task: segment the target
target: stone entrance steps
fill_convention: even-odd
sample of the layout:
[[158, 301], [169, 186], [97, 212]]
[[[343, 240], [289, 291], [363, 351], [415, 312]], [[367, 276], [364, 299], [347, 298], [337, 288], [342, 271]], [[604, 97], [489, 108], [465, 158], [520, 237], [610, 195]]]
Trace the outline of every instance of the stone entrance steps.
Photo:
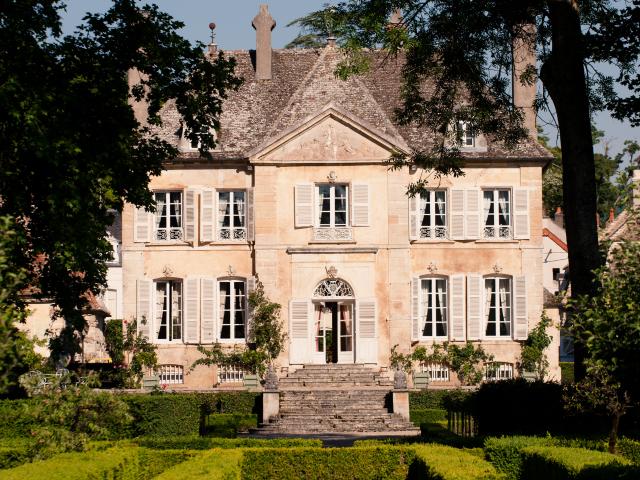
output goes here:
[[420, 430], [410, 422], [405, 420], [398, 414], [390, 413], [388, 408], [393, 382], [378, 370], [362, 365], [307, 365], [279, 380], [280, 396], [280, 408], [279, 415], [260, 427], [255, 433], [263, 435], [310, 434], [339, 434], [343, 433], [362, 434], [370, 433], [374, 434], [418, 435]]

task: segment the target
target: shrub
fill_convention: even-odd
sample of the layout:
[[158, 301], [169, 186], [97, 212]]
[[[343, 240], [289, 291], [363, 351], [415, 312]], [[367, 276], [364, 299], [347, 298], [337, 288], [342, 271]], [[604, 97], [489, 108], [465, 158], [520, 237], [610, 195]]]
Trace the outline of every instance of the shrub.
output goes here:
[[213, 414], [205, 417], [201, 434], [207, 436], [218, 437], [235, 438], [238, 433], [248, 432], [250, 428], [256, 428], [258, 421], [257, 415], [235, 414]]
[[170, 449], [206, 450], [215, 448], [222, 449], [249, 448], [276, 448], [299, 447], [322, 447], [322, 441], [313, 439], [301, 439], [293, 438], [271, 439], [239, 438], [230, 439], [226, 438], [194, 437], [187, 436], [183, 437], [167, 437], [163, 438], [153, 437], [141, 438], [134, 440], [135, 444], [141, 447], [160, 450]]
[[447, 418], [447, 411], [443, 409], [426, 409], [422, 410], [410, 410], [410, 418], [413, 423], [418, 426], [424, 423], [433, 423], [446, 422]]
[[502, 474], [498, 473], [492, 465], [480, 457], [469, 452], [446, 446], [438, 445], [415, 446], [415, 451], [419, 459], [423, 460], [426, 467], [427, 476], [421, 477], [422, 478], [448, 480], [470, 480], [474, 479], [481, 480], [495, 480], [505, 478]]
[[640, 441], [638, 441], [622, 437], [617, 444], [618, 452], [633, 463], [640, 466]]
[[535, 435], [550, 432], [558, 432], [563, 430], [563, 418], [562, 387], [558, 384], [550, 382], [528, 382], [523, 379], [515, 379], [484, 383], [475, 394], [473, 407], [480, 435], [523, 434]]
[[239, 478], [240, 468], [239, 464], [243, 456], [243, 450], [237, 449], [214, 449], [196, 456], [192, 459], [166, 470], [155, 478], [155, 480], [180, 480], [188, 478], [190, 480], [226, 480]]
[[410, 392], [409, 398], [410, 402], [410, 409], [413, 410], [438, 409], [446, 409], [446, 405], [451, 402], [453, 398], [462, 400], [464, 398], [470, 397], [473, 393], [463, 390], [456, 389], [452, 390], [423, 390], [419, 392]]
[[521, 477], [523, 461], [521, 452], [523, 448], [534, 446], [546, 446], [550, 445], [550, 439], [539, 437], [529, 437], [515, 436], [513, 437], [487, 438], [484, 443], [484, 449], [486, 457], [496, 468], [499, 471], [505, 474], [507, 479], [516, 480]]
[[0, 469], [5, 469], [14, 467], [25, 463], [30, 460], [29, 450], [31, 449], [28, 441], [24, 439], [14, 439], [6, 440], [7, 439], [0, 441]]
[[0, 400], [0, 438], [11, 438], [26, 437], [30, 435], [30, 432], [35, 423], [33, 418], [28, 413], [29, 406], [34, 400]]
[[564, 447], [526, 447], [522, 449], [523, 461], [522, 480], [538, 480], [542, 478], [550, 480], [561, 479], [599, 480], [636, 479], [640, 473], [640, 469], [628, 465], [628, 461], [618, 456], [607, 453], [578, 448]]
[[414, 449], [399, 447], [378, 447], [376, 448], [355, 448], [333, 449], [309, 448], [245, 450], [241, 466], [241, 478], [245, 480], [276, 479], [283, 480], [314, 479], [375, 479], [404, 480], [407, 476], [410, 465], [417, 459]]
[[563, 384], [574, 383], [574, 362], [560, 362], [561, 376], [561, 383]]

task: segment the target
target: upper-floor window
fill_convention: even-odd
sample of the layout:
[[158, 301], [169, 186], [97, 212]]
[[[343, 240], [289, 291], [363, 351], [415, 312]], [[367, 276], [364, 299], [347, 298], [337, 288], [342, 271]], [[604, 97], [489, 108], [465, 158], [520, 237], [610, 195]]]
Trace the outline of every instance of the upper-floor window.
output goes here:
[[347, 227], [349, 223], [348, 212], [348, 188], [346, 185], [326, 184], [321, 184], [316, 186], [318, 209], [318, 226], [322, 228], [339, 227]]
[[512, 294], [511, 279], [504, 277], [486, 277], [484, 281], [485, 289], [485, 295], [484, 316], [486, 325], [485, 332], [485, 336], [490, 337], [511, 337], [511, 316]]
[[418, 219], [420, 222], [420, 238], [435, 239], [442, 239], [447, 237], [446, 214], [446, 191], [442, 190], [429, 190], [421, 195], [420, 200], [420, 214]]
[[178, 281], [157, 281], [155, 284], [155, 310], [156, 314], [155, 323], [155, 336], [158, 341], [176, 341], [182, 339], [182, 283]]
[[475, 132], [473, 126], [469, 122], [465, 121], [457, 121], [457, 132], [458, 138], [460, 138], [462, 148], [470, 148], [475, 147], [475, 141], [476, 137]]
[[246, 285], [244, 280], [223, 280], [218, 283], [219, 287], [220, 339], [224, 340], [245, 339], [246, 311], [246, 297], [245, 292]]
[[423, 324], [421, 330], [421, 337], [446, 337], [448, 333], [447, 330], [447, 282], [446, 278], [432, 277], [421, 279], [421, 299]]
[[507, 239], [512, 238], [510, 189], [492, 189], [483, 191], [483, 215], [484, 219], [483, 238], [488, 239]]
[[154, 195], [156, 203], [155, 222], [154, 221], [155, 233], [154, 238], [159, 241], [172, 240], [183, 240], [182, 201], [182, 192], [156, 192]]
[[246, 223], [246, 196], [244, 191], [218, 191], [218, 239], [223, 240], [242, 240], [247, 238]]

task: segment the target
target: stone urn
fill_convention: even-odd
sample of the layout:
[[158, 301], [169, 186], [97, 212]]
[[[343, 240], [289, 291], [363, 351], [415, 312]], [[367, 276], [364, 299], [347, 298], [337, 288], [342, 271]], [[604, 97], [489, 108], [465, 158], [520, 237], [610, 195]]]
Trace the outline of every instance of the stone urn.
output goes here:
[[407, 378], [406, 374], [403, 370], [399, 369], [396, 369], [394, 375], [394, 389], [397, 390], [405, 390], [408, 388], [407, 385]]

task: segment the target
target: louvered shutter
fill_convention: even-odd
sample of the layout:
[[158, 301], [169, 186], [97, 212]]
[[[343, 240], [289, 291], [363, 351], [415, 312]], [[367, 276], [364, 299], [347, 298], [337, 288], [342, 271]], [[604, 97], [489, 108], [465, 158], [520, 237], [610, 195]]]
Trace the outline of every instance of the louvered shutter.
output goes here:
[[203, 189], [201, 196], [200, 235], [200, 240], [203, 242], [213, 242], [215, 239], [215, 225], [216, 191], [213, 189]]
[[201, 281], [201, 323], [200, 340], [202, 344], [210, 344], [214, 343], [215, 339], [216, 309], [216, 279], [212, 278], [203, 278]]
[[452, 189], [450, 197], [451, 198], [450, 205], [450, 238], [453, 240], [465, 240], [465, 190], [461, 189]]
[[187, 277], [184, 282], [183, 303], [184, 335], [184, 343], [196, 344], [199, 343], [200, 317], [199, 312], [200, 301], [199, 303], [199, 279], [191, 277]]
[[289, 328], [290, 348], [290, 356], [289, 363], [294, 364], [304, 364], [309, 362], [311, 349], [310, 347], [309, 334], [310, 309], [311, 303], [306, 300], [291, 300], [289, 304], [290, 330]]
[[352, 184], [352, 217], [351, 222], [352, 226], [369, 226], [370, 222], [370, 205], [369, 184]]
[[363, 299], [356, 302], [356, 345], [357, 361], [363, 363], [377, 363], [377, 308], [375, 299]]
[[514, 299], [514, 340], [526, 340], [528, 335], [528, 326], [526, 280], [526, 276], [520, 276], [513, 279], [514, 293], [513, 297]]
[[254, 189], [250, 187], [247, 191], [246, 214], [246, 222], [247, 236], [247, 240], [251, 242], [255, 240], [255, 226], [254, 203]]
[[477, 188], [470, 188], [465, 190], [465, 238], [471, 240], [480, 239], [480, 225], [481, 213], [480, 208], [481, 204], [480, 199], [480, 190]]
[[514, 217], [514, 239], [530, 239], [529, 197], [529, 189], [517, 188], [513, 190], [514, 202], [513, 201], [514, 207], [513, 213]]
[[414, 195], [413, 197], [409, 197], [409, 240], [418, 240], [420, 235], [419, 234], [419, 224], [420, 224], [418, 216], [420, 203], [420, 195]]
[[421, 335], [420, 334], [421, 323], [420, 312], [420, 295], [421, 283], [420, 278], [416, 277], [411, 280], [411, 308], [412, 330], [412, 341], [420, 340]]
[[152, 302], [153, 282], [149, 280], [144, 279], [142, 280], [137, 280], [136, 291], [136, 312], [137, 328], [139, 333], [148, 340], [150, 340], [150, 333], [152, 330]]
[[464, 275], [454, 275], [450, 277], [450, 306], [449, 337], [451, 341], [465, 341], [465, 323], [464, 306], [465, 302], [464, 293]]
[[184, 239], [189, 242], [194, 242], [196, 238], [196, 229], [197, 217], [196, 219], [197, 202], [196, 191], [191, 189], [185, 189], [183, 194], [184, 200]]
[[252, 276], [252, 277], [247, 278], [246, 285], [246, 310], [247, 314], [246, 316], [247, 320], [246, 327], [246, 338], [251, 339], [252, 335], [253, 319], [254, 313], [253, 309], [250, 304], [249, 299], [250, 295], [255, 291], [256, 287], [256, 278]]
[[314, 184], [300, 184], [295, 186], [294, 198], [295, 208], [295, 227], [309, 227], [313, 226], [314, 198]]
[[145, 207], [135, 208], [134, 217], [134, 242], [151, 242], [151, 234], [154, 215], [143, 208]]
[[482, 293], [483, 289], [483, 277], [478, 274], [469, 274], [467, 277], [467, 336], [468, 340], [480, 340], [482, 335], [483, 315]]

